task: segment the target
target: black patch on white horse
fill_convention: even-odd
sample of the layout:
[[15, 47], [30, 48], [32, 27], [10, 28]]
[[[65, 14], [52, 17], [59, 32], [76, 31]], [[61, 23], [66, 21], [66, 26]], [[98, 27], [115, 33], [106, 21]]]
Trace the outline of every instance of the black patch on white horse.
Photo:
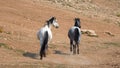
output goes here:
[[41, 59], [40, 57], [41, 61], [43, 56], [46, 57], [46, 50], [48, 47], [48, 32], [46, 31], [44, 35], [44, 39], [43, 44], [41, 47], [40, 53]]

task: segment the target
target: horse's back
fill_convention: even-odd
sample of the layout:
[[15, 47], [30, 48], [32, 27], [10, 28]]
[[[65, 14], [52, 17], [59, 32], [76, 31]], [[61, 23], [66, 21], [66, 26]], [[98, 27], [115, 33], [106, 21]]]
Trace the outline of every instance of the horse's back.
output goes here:
[[42, 39], [44, 35], [44, 31], [45, 31], [42, 27], [37, 33], [37, 36], [40, 41], [41, 37]]
[[40, 41], [41, 46], [43, 43], [43, 42], [45, 35], [46, 31], [48, 34], [48, 40], [51, 40], [52, 38], [52, 34], [51, 30], [45, 27], [42, 28], [38, 31], [37, 36]]
[[[80, 37], [81, 33], [81, 31], [79, 27], [74, 27], [70, 28], [70, 30], [68, 32], [68, 36], [70, 39], [71, 40], [78, 40], [76, 39]], [[76, 36], [77, 38], [74, 37]], [[77, 39], [79, 40], [81, 39]]]

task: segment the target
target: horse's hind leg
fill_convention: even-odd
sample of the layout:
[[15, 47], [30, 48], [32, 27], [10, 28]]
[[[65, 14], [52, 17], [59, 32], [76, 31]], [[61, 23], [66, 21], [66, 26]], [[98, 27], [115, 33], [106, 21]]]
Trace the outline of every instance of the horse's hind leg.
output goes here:
[[79, 54], [79, 44], [77, 44], [77, 54]]
[[48, 50], [48, 45], [47, 43], [44, 51], [44, 53], [43, 51], [44, 57], [46, 57], [46, 54]]
[[41, 61], [43, 56], [42, 53], [40, 53], [40, 59]]
[[73, 42], [74, 41], [70, 40], [70, 50], [72, 53], [73, 46]]
[[44, 57], [46, 57], [46, 55], [45, 50], [43, 54], [44, 54]]
[[48, 48], [48, 43], [46, 46], [45, 52], [46, 50], [46, 55], [47, 55], [49, 51]]
[[73, 45], [73, 54], [76, 54], [76, 45]]
[[40, 54], [40, 60], [42, 60], [43, 56], [43, 52], [40, 50], [39, 56]]

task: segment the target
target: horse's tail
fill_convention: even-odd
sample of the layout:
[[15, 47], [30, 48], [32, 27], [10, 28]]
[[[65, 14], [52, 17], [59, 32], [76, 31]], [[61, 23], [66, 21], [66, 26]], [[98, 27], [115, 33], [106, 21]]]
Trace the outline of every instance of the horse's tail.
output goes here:
[[45, 55], [45, 50], [48, 45], [47, 46], [48, 42], [48, 32], [46, 30], [44, 37], [43, 43], [41, 47], [40, 54], [42, 60], [43, 55]]
[[74, 33], [75, 33], [74, 38], [75, 42], [77, 42], [78, 43], [80, 35], [79, 29], [77, 28], [75, 28]]

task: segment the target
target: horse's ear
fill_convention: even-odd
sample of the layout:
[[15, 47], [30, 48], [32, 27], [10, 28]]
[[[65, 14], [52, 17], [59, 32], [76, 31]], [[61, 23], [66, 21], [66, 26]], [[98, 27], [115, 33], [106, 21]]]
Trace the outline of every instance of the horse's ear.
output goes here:
[[48, 23], [46, 23], [48, 26], [49, 22], [48, 19], [46, 22]]
[[78, 20], [80, 21], [80, 18], [76, 18], [74, 19], [75, 21]]
[[47, 20], [46, 22], [48, 23], [50, 21]]
[[77, 19], [80, 20], [80, 18]]
[[78, 27], [81, 28], [81, 25]]
[[80, 18], [76, 18], [76, 20], [80, 20]]
[[53, 20], [57, 18], [53, 16], [53, 18], [52, 16]]
[[49, 22], [53, 23], [54, 20], [56, 20], [56, 16], [55, 18], [54, 16], [50, 18], [49, 21]]
[[74, 18], [75, 21], [77, 18]]
[[48, 25], [48, 28], [50, 24], [48, 20], [47, 20], [45, 25], [43, 26]]

